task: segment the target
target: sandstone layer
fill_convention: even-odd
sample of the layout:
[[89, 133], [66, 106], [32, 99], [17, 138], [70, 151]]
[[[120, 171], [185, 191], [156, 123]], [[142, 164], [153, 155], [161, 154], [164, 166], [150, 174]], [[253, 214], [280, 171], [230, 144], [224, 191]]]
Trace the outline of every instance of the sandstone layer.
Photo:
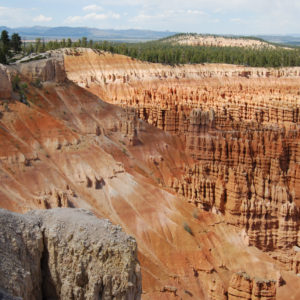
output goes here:
[[[281, 300], [292, 296], [299, 297], [298, 287], [300, 278], [283, 262], [276, 260], [257, 248], [249, 246], [249, 237], [245, 228], [229, 221], [225, 210], [217, 215], [211, 211], [217, 211], [216, 204], [203, 210], [200, 202], [196, 208], [193, 199], [188, 197], [182, 198], [176, 191], [175, 182], [182, 182], [189, 171], [202, 162], [186, 148], [187, 140], [198, 133], [189, 132], [189, 119], [181, 122], [182, 133], [169, 131], [162, 125], [149, 125], [149, 118], [139, 119], [143, 114], [137, 114], [136, 104], [129, 105], [132, 91], [138, 88], [150, 89], [163, 83], [172, 85], [176, 82], [183, 86], [194, 80], [199, 86], [199, 76], [203, 76], [202, 80], [218, 80], [218, 74], [230, 74], [238, 78], [245, 75], [245, 68], [231, 68], [227, 66], [199, 66], [199, 73], [192, 71], [195, 66], [174, 68], [158, 65], [144, 64], [118, 55], [100, 54], [91, 50], [66, 50], [69, 54], [53, 64], [64, 62], [66, 75], [46, 81], [38, 87], [31, 83], [35, 79], [31, 74], [33, 67], [32, 62], [5, 72], [18, 72], [22, 82], [28, 83], [27, 105], [10, 98], [6, 99], [7, 107], [1, 106], [0, 133], [0, 206], [14, 211], [25, 212], [33, 208], [76, 207], [90, 209], [98, 216], [109, 218], [114, 224], [120, 224], [125, 231], [136, 238], [143, 281], [143, 299], [227, 299], [229, 287], [236, 288], [229, 282], [233, 275], [240, 272], [247, 272], [251, 279], [258, 278], [266, 282], [276, 281], [276, 292], [271, 285], [269, 293]], [[191, 113], [192, 109], [187, 104], [186, 113], [196, 125], [200, 116], [203, 123], [215, 130], [217, 114], [209, 109]], [[253, 70], [253, 79], [270, 71], [275, 76], [289, 76], [292, 81], [300, 70], [258, 70]], [[105, 100], [118, 102], [122, 93], [128, 93], [128, 99], [122, 96], [124, 109], [99, 100], [98, 94]], [[159, 118], [164, 120], [168, 115], [158, 102], [149, 107], [149, 111], [154, 111], [155, 107], [162, 112]], [[34, 74], [44, 74], [45, 61], [40, 61]], [[224, 119], [224, 128], [229, 128], [228, 120]], [[124, 69], [133, 71], [123, 76]], [[266, 292], [266, 286], [262, 285], [260, 291]], [[174, 76], [173, 82], [166, 76]], [[208, 132], [201, 127], [200, 133]], [[168, 117], [171, 127], [173, 121]], [[184, 81], [184, 76], [190, 77]]]
[[276, 300], [276, 281], [272, 280], [263, 280], [256, 278], [251, 278], [247, 273], [243, 272], [238, 272], [233, 275], [230, 281], [230, 285], [228, 291], [228, 300], [246, 299], [257, 300], [255, 299], [268, 300]]
[[[300, 167], [300, 125], [300, 95], [299, 88], [300, 77], [299, 68], [267, 69], [225, 65], [195, 65], [171, 67], [158, 64], [143, 63], [123, 56], [82, 50], [81, 55], [76, 57], [68, 51], [65, 55], [65, 63], [68, 78], [107, 101], [121, 106], [134, 108], [138, 117], [159, 128], [180, 137], [184, 144], [186, 151], [196, 160], [192, 166], [187, 166], [184, 175], [171, 178], [168, 185], [187, 200], [206, 210], [210, 210], [222, 214], [228, 223], [245, 229], [248, 243], [270, 253], [272, 257], [286, 264], [286, 268], [299, 274], [299, 258], [293, 247], [300, 244]], [[75, 60], [81, 62], [75, 65]]]
[[50, 51], [49, 55], [50, 57], [49, 59], [45, 59], [33, 61], [29, 63], [21, 63], [14, 66], [19, 72], [29, 80], [34, 83], [35, 80], [48, 81], [63, 82], [66, 78], [63, 59], [59, 51]]
[[0, 278], [0, 288], [15, 297], [20, 297], [25, 300], [44, 299], [115, 299], [123, 300], [140, 299], [141, 293], [141, 282], [140, 267], [137, 261], [137, 249], [135, 240], [121, 231], [120, 227], [112, 225], [108, 220], [99, 219], [86, 210], [61, 208], [60, 209], [32, 211], [24, 215], [14, 213], [4, 210], [0, 210], [0, 220], [1, 226], [0, 237], [1, 241]]
[[9, 75], [7, 74], [7, 70], [4, 66], [0, 65], [0, 99], [3, 99], [10, 98], [12, 93], [12, 86], [11, 84]]

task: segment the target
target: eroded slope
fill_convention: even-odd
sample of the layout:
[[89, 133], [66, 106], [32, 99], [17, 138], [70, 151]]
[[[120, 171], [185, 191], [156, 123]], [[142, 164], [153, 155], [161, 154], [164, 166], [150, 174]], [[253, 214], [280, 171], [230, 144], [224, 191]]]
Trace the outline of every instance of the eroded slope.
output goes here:
[[[246, 231], [229, 224], [226, 215], [218, 215], [200, 210], [178, 198], [173, 182], [185, 177], [185, 171], [199, 163], [186, 150], [186, 137], [189, 133], [189, 121], [182, 122], [184, 135], [176, 136], [156, 128], [138, 119], [135, 111], [130, 108], [122, 109], [107, 103], [66, 79], [61, 58], [52, 62], [36, 62], [23, 65], [20, 74], [22, 81], [28, 83], [27, 97], [30, 107], [12, 99], [19, 96], [10, 90], [3, 103], [0, 122], [1, 180], [0, 196], [1, 206], [16, 211], [24, 212], [31, 208], [78, 207], [91, 209], [99, 216], [103, 216], [122, 226], [126, 231], [136, 237], [143, 278], [143, 299], [172, 299], [178, 297], [185, 299], [226, 299], [229, 291], [233, 295], [243, 288], [246, 295], [267, 294], [272, 299], [276, 294], [283, 299], [288, 295], [297, 295], [298, 278], [292, 272], [286, 271], [283, 263], [276, 264], [272, 258], [256, 248], [248, 246]], [[138, 63], [128, 58], [120, 57], [127, 62], [124, 66], [117, 60], [118, 56], [102, 55], [95, 53], [88, 51], [88, 58], [82, 53], [65, 57], [65, 65], [70, 79], [71, 75], [78, 76], [80, 85], [87, 84], [94, 93], [99, 93], [107, 102], [112, 94], [118, 102], [118, 91], [130, 94], [136, 87], [119, 73], [132, 69]], [[199, 81], [197, 72], [189, 76], [185, 68], [178, 68], [172, 73], [173, 68], [160, 69], [161, 65], [138, 64], [136, 69], [126, 75], [135, 77], [139, 88], [155, 86], [163, 82], [167, 83], [167, 74], [176, 74], [173, 80], [180, 82], [176, 77], [190, 76]], [[30, 83], [38, 77], [46, 80], [39, 89]], [[245, 74], [243, 69], [229, 71], [225, 65], [221, 71]], [[158, 103], [149, 106], [149, 111], [156, 109], [165, 111]], [[134, 98], [121, 96], [126, 104]], [[186, 106], [188, 117], [193, 108]], [[239, 271], [247, 272], [246, 281]], [[5, 70], [11, 75], [19, 70]], [[152, 75], [156, 80], [145, 81]], [[168, 114], [161, 113], [163, 121]], [[255, 284], [260, 277], [263, 283]], [[218, 67], [208, 66], [218, 72]], [[281, 276], [287, 283], [282, 285]], [[106, 75], [101, 80], [104, 70]], [[205, 76], [210, 76], [206, 69]]]
[[[138, 117], [159, 128], [180, 137], [184, 144], [186, 150], [195, 160], [194, 166], [186, 168], [185, 175], [173, 177], [167, 184], [187, 200], [206, 210], [211, 210], [224, 216], [226, 222], [245, 229], [248, 243], [268, 252], [275, 259], [285, 264], [286, 269], [299, 273], [299, 256], [298, 252], [300, 219], [299, 210], [300, 203], [299, 130], [300, 115], [299, 68], [265, 69], [223, 65], [195, 65], [172, 67], [155, 64], [144, 63], [122, 56], [86, 51], [77, 56], [67, 52], [65, 56], [65, 62], [68, 78], [110, 102], [125, 107], [134, 107]], [[76, 66], [75, 61], [80, 61], [80, 70]]]

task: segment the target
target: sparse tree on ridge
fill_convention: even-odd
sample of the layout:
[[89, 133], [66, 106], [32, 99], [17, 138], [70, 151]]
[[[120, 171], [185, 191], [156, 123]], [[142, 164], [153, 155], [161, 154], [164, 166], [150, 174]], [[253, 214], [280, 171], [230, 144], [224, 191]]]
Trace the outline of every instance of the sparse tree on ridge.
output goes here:
[[81, 44], [82, 47], [87, 47], [87, 37], [82, 37]]
[[6, 56], [1, 46], [0, 47], [0, 64], [7, 64], [7, 61]]
[[72, 40], [69, 38], [68, 37], [66, 47], [72, 47]]
[[41, 42], [41, 38], [36, 38], [35, 41], [35, 52], [38, 53], [41, 51], [41, 46], [42, 46]]
[[11, 46], [14, 51], [17, 52], [21, 51], [22, 42], [21, 38], [18, 33], [14, 33], [11, 37]]
[[63, 38], [60, 43], [62, 48], [65, 48], [66, 46], [66, 42], [65, 38]]
[[10, 40], [9, 37], [8, 32], [5, 30], [3, 30], [1, 34], [0, 43], [0, 63], [2, 64], [6, 64], [7, 62], [7, 57], [9, 53]]
[[8, 51], [10, 45], [10, 41], [8, 33], [6, 30], [3, 30], [1, 34], [1, 38], [0, 39], [3, 44], [3, 49], [7, 51]]

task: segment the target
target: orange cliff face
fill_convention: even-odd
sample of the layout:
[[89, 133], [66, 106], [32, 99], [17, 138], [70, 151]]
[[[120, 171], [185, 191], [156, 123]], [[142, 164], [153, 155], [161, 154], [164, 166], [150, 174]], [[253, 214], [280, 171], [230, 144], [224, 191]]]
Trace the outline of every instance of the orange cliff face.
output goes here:
[[285, 264], [286, 269], [299, 273], [300, 261], [295, 246], [300, 245], [300, 191], [299, 144], [300, 104], [300, 68], [268, 69], [226, 65], [189, 65], [172, 67], [158, 64], [144, 63], [124, 56], [87, 50], [79, 52], [77, 56], [70, 52], [65, 52], [65, 65], [68, 78], [105, 100], [123, 107], [133, 107], [138, 117], [157, 127], [177, 136], [183, 141], [186, 150], [195, 160], [192, 166], [186, 166], [184, 175], [175, 176], [167, 184], [180, 196], [204, 210], [213, 211], [223, 216], [227, 222], [245, 230], [248, 244], [268, 252], [276, 260]]
[[[66, 75], [72, 80], [72, 72], [83, 80], [87, 71], [101, 77], [102, 72], [96, 69], [98, 54], [88, 51], [74, 56], [67, 55], [63, 60], [60, 54], [46, 61], [38, 61], [11, 68], [2, 67], [7, 83], [3, 88], [8, 94], [1, 93], [0, 123], [0, 206], [15, 211], [24, 212], [34, 208], [69, 207], [80, 207], [92, 210], [99, 216], [106, 217], [123, 227], [125, 231], [135, 236], [137, 240], [142, 271], [143, 291], [142, 299], [236, 299], [237, 295], [266, 295], [271, 299], [285, 299], [293, 294], [297, 298], [300, 279], [282, 262], [273, 258], [256, 248], [248, 246], [250, 238], [247, 227], [231, 222], [225, 205], [221, 215], [196, 208], [179, 197], [182, 188], [177, 190], [175, 182], [185, 182], [188, 173], [201, 181], [202, 173], [190, 171], [202, 167], [202, 161], [186, 150], [187, 140], [201, 134], [206, 135], [218, 125], [215, 112], [200, 111], [206, 130], [191, 130], [187, 118], [180, 126], [182, 134], [176, 135], [156, 128], [137, 118], [136, 112], [124, 102], [125, 109], [104, 102], [91, 93], [66, 79]], [[107, 102], [113, 93], [118, 101], [118, 90], [130, 94], [132, 86], [117, 77], [110, 85], [108, 76], [102, 87], [96, 76], [88, 85], [94, 93], [100, 93]], [[16, 101], [19, 95], [8, 87], [16, 71], [28, 87], [26, 94], [29, 106]], [[100, 57], [99, 65], [111, 72], [115, 68], [122, 70], [118, 57], [105, 54]], [[142, 73], [153, 67], [154, 74], [160, 66], [141, 63], [138, 84], [143, 89]], [[208, 167], [213, 167], [221, 173], [224, 163], [220, 159]], [[37, 77], [44, 80], [39, 88], [31, 84]], [[216, 180], [215, 187], [220, 180], [211, 170], [211, 181]], [[158, 109], [165, 110], [157, 102], [148, 109]], [[128, 62], [127, 69], [136, 62], [124, 57], [120, 57]], [[200, 197], [200, 205], [217, 209], [217, 205], [206, 205]], [[198, 202], [191, 195], [185, 194], [187, 201]], [[233, 161], [227, 170], [234, 169], [239, 161]], [[285, 231], [290, 232], [292, 222], [288, 220]], [[198, 121], [197, 113], [193, 113], [195, 117], [195, 129]], [[152, 83], [145, 80], [145, 85], [150, 87]], [[112, 83], [120, 80], [118, 87]], [[165, 119], [166, 114], [161, 114], [161, 120]], [[187, 189], [193, 185], [187, 181]], [[213, 192], [206, 188], [208, 196]], [[225, 118], [224, 128], [229, 125]], [[259, 215], [252, 219], [259, 221]], [[185, 106], [187, 115], [190, 108]], [[104, 64], [101, 59], [107, 59]], [[149, 122], [149, 118], [142, 117]]]

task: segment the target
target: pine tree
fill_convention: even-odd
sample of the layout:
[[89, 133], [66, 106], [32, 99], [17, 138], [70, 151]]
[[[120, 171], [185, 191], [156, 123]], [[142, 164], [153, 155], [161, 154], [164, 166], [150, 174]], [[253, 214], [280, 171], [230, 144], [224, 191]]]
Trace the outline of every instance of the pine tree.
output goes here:
[[14, 33], [11, 38], [11, 46], [14, 51], [17, 52], [21, 51], [22, 42], [21, 38], [18, 33]]
[[67, 47], [72, 47], [72, 41], [69, 37], [67, 40]]
[[82, 37], [81, 44], [82, 47], [87, 47], [87, 37]]
[[0, 64], [7, 64], [7, 61], [6, 56], [2, 48], [0, 46]]
[[41, 38], [36, 38], [35, 43], [35, 52], [37, 53], [41, 52], [41, 46], [42, 46], [41, 42]]
[[10, 41], [8, 33], [6, 30], [3, 30], [1, 34], [1, 36], [0, 40], [2, 43], [2, 50], [4, 53], [4, 55], [7, 55], [9, 50], [10, 45]]

